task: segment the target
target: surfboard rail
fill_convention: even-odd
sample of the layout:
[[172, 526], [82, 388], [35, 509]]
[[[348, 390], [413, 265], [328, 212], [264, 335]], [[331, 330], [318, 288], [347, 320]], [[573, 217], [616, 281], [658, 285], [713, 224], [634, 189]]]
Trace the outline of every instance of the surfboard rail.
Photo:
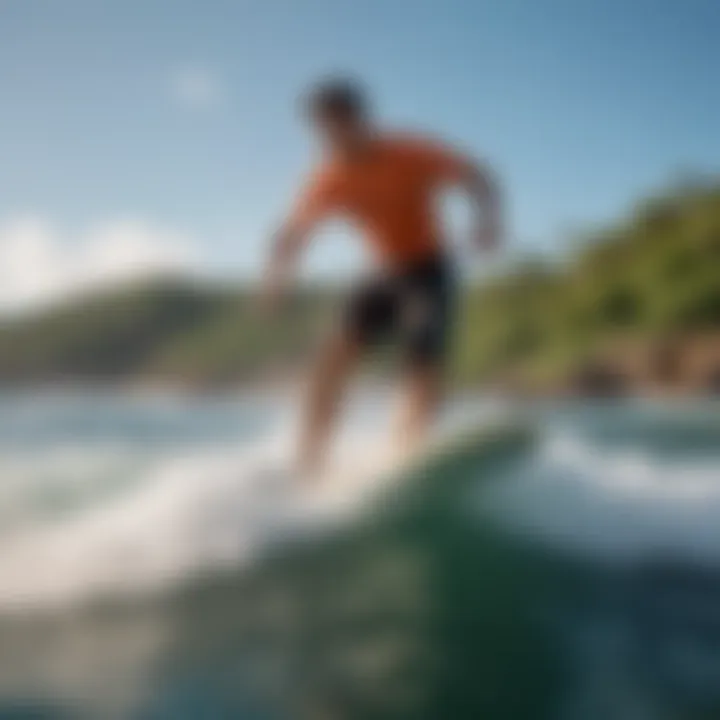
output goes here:
[[409, 461], [388, 479], [380, 499], [383, 505], [416, 510], [423, 506], [437, 510], [439, 504], [457, 495], [462, 486], [493, 479], [501, 463], [522, 457], [527, 449], [532, 446], [537, 434], [531, 424], [511, 419], [467, 427], [459, 432], [439, 437], [425, 452]]

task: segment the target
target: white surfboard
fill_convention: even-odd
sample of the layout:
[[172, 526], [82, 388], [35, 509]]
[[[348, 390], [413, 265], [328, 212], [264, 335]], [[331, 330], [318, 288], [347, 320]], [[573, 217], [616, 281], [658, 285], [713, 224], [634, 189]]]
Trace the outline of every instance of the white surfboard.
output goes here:
[[278, 469], [276, 480], [304, 506], [325, 506], [335, 512], [342, 506], [356, 509], [366, 501], [371, 502], [389, 492], [412, 490], [413, 485], [428, 482], [447, 483], [453, 480], [471, 479], [477, 472], [479, 464], [500, 452], [516, 451], [531, 441], [533, 434], [528, 425], [514, 419], [507, 418], [468, 424], [439, 432], [427, 445], [412, 453], [400, 453], [383, 441], [354, 442], [350, 447], [340, 448], [333, 459], [316, 478], [299, 479], [289, 470]]

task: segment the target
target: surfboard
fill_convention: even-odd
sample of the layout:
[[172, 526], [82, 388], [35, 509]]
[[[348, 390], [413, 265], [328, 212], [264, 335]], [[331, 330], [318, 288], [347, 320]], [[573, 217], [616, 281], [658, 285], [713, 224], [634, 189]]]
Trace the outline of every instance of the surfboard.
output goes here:
[[346, 510], [351, 514], [374, 509], [384, 514], [386, 510], [405, 510], [411, 506], [436, 504], [456, 495], [459, 485], [470, 485], [482, 478], [494, 476], [489, 466], [506, 458], [522, 456], [522, 450], [531, 444], [536, 434], [529, 425], [515, 419], [505, 418], [473, 423], [439, 432], [428, 444], [412, 454], [402, 456], [395, 453], [385, 443], [368, 441], [341, 452], [319, 477], [304, 481], [285, 476], [286, 487], [293, 498], [290, 502], [303, 510], [311, 510], [309, 517], [328, 516], [336, 520], [344, 516]]
[[412, 472], [422, 468], [437, 473], [445, 474], [473, 462], [491, 458], [504, 451], [525, 446], [532, 441], [535, 435], [530, 425], [518, 419], [507, 418], [495, 421], [488, 421], [455, 429], [441, 434], [429, 443], [427, 447], [412, 459], [407, 469]]
[[[455, 494], [459, 484], [475, 483], [492, 465], [520, 455], [533, 444], [536, 434], [531, 425], [515, 418], [504, 418], [496, 420], [467, 425], [441, 433], [412, 457], [385, 472], [383, 484], [389, 491], [388, 496], [405, 501], [412, 499], [432, 503], [449, 494]], [[485, 473], [489, 478], [493, 473]]]
[[472, 484], [485, 477], [493, 477], [492, 471], [485, 472], [489, 465], [508, 457], [519, 457], [535, 435], [527, 424], [511, 418], [468, 423], [439, 431], [428, 444], [411, 454], [401, 455], [394, 453], [386, 438], [353, 436], [349, 444], [335, 448], [334, 457], [317, 477], [299, 477], [288, 462], [271, 458], [266, 465], [260, 464], [253, 478], [257, 487], [256, 499], [262, 497], [270, 515], [276, 517], [278, 527], [286, 527], [293, 536], [292, 528], [324, 530], [328, 526], [342, 526], [349, 516], [372, 517], [392, 511], [435, 505], [457, 495], [458, 486]]

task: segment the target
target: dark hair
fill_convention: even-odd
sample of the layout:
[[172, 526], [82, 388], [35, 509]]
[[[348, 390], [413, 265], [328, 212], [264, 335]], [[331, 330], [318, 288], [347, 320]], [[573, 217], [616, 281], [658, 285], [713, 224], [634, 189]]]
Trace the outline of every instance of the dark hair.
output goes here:
[[308, 115], [313, 118], [331, 117], [340, 119], [355, 120], [363, 119], [368, 114], [368, 103], [364, 91], [358, 83], [352, 80], [344, 78], [335, 78], [318, 82], [307, 94], [305, 105]]

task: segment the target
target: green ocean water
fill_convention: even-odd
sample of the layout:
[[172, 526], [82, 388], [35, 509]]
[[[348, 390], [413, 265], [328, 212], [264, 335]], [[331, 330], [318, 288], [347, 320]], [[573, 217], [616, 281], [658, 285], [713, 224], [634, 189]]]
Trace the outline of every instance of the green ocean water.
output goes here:
[[[466, 718], [590, 720], [594, 718], [688, 720], [720, 717], [720, 425], [715, 403], [538, 406], [524, 409], [524, 425], [533, 431], [491, 441], [483, 452], [438, 467], [423, 467], [368, 509], [341, 518], [320, 532], [292, 530], [272, 498], [242, 489], [253, 449], [278, 423], [284, 409], [254, 398], [196, 401], [5, 397], [0, 420], [0, 469], [6, 481], [0, 497], [0, 718], [90, 718], [405, 719]], [[215, 553], [214, 530], [245, 526]], [[143, 564], [169, 581], [128, 593], [144, 583]], [[480, 423], [482, 401], [468, 401], [455, 409]], [[370, 402], [355, 420], [372, 424], [377, 411]]]

